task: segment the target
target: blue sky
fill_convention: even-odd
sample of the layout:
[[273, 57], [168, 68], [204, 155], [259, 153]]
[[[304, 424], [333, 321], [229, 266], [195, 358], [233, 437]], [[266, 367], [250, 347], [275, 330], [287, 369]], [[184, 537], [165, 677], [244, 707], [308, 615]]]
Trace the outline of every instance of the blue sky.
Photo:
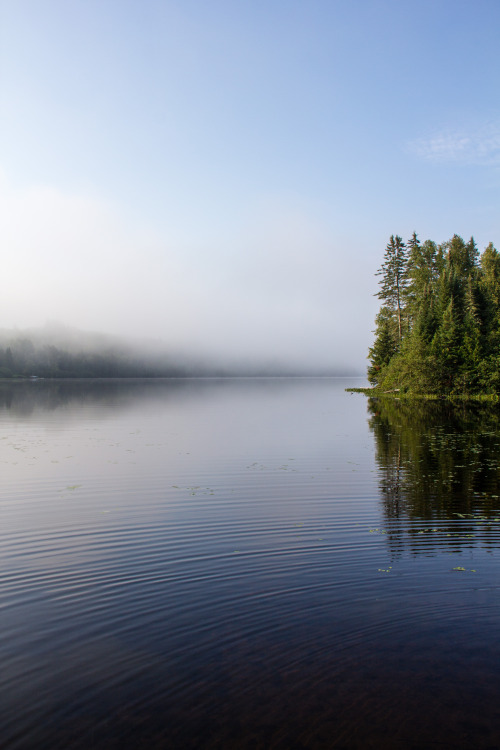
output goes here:
[[224, 356], [273, 359], [363, 368], [378, 303], [376, 273], [390, 233], [444, 241], [455, 233], [475, 238], [481, 251], [490, 240], [500, 245], [500, 127], [498, 34], [500, 29], [500, 4], [495, 0], [444, 2], [296, 0], [239, 1], [99, 0], [1, 0], [0, 15], [0, 239], [6, 257], [0, 301], [0, 326], [31, 327], [49, 320], [112, 333], [154, 336], [171, 345]]

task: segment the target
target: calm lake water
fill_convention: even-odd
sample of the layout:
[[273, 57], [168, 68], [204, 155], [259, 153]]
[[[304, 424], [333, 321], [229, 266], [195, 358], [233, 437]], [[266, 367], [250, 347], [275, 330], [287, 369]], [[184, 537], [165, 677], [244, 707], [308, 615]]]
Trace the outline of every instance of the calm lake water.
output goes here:
[[0, 385], [1, 536], [0, 553], [0, 747], [17, 749], [202, 748], [500, 748], [500, 408], [372, 401], [343, 391], [356, 379], [237, 379], [227, 380], [33, 382]]

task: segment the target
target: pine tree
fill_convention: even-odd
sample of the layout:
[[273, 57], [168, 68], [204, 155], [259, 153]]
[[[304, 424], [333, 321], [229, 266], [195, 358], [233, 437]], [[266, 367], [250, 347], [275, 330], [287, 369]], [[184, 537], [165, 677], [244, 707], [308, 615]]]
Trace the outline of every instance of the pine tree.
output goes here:
[[490, 242], [480, 257], [480, 268], [479, 285], [481, 293], [483, 328], [483, 349], [486, 356], [494, 354], [499, 350], [500, 342], [500, 321], [499, 317], [500, 307], [500, 254]]
[[384, 301], [386, 306], [395, 313], [397, 322], [398, 338], [398, 344], [400, 344], [403, 334], [402, 320], [405, 294], [408, 284], [407, 270], [408, 262], [408, 258], [406, 246], [401, 237], [392, 235], [387, 245], [384, 257], [384, 262], [376, 275], [382, 276], [380, 283], [381, 288], [377, 295], [380, 299]]
[[471, 275], [468, 280], [465, 292], [461, 360], [462, 358], [461, 368], [463, 372], [463, 383], [464, 389], [469, 390], [474, 385], [482, 356], [481, 316], [478, 301], [478, 289]]
[[439, 246], [429, 240], [421, 244], [415, 231], [406, 245], [399, 236], [391, 236], [384, 255], [384, 261], [377, 274], [382, 277], [378, 294], [383, 303], [378, 315], [375, 341], [370, 350], [369, 380], [384, 389], [400, 388], [420, 392], [500, 392], [500, 255], [490, 242], [480, 258], [473, 238], [466, 242], [456, 234], [448, 241]]
[[377, 315], [376, 320], [375, 341], [369, 352], [370, 365], [368, 369], [368, 380], [372, 383], [380, 383], [386, 367], [392, 358], [397, 352], [397, 332], [395, 331], [394, 320], [391, 310], [386, 307], [382, 307]]
[[497, 302], [500, 297], [500, 255], [492, 243], [490, 242], [480, 257], [480, 265], [485, 283], [491, 290], [495, 297]]
[[435, 243], [427, 239], [422, 246], [414, 232], [412, 238], [406, 243], [409, 250], [408, 265], [408, 286], [406, 294], [410, 329], [415, 328], [424, 340], [431, 341], [437, 327], [436, 314], [436, 307], [437, 287], [439, 276], [439, 270], [442, 265], [442, 258]]
[[459, 325], [457, 319], [457, 311], [452, 297], [451, 297], [441, 319], [439, 328], [432, 342], [431, 348], [435, 357], [439, 370], [438, 374], [440, 385], [448, 391], [452, 390], [454, 379], [459, 369], [460, 357], [460, 344]]
[[12, 374], [14, 371], [14, 360], [11, 347], [9, 345], [6, 349], [5, 354], [5, 366], [10, 373]]

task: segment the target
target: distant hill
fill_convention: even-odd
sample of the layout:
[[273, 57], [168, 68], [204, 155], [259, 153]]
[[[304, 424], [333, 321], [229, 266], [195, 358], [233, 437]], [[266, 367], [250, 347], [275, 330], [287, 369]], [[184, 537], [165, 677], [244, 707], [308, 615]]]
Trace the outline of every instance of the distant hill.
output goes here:
[[227, 376], [303, 376], [311, 375], [326, 376], [359, 375], [356, 371], [306, 367], [295, 368], [275, 362], [226, 362], [203, 359], [189, 354], [171, 351], [161, 342], [144, 339], [132, 341], [101, 333], [82, 331], [56, 324], [50, 324], [38, 329], [14, 330], [0, 329], [0, 378], [27, 378], [35, 376], [41, 378], [131, 378]]

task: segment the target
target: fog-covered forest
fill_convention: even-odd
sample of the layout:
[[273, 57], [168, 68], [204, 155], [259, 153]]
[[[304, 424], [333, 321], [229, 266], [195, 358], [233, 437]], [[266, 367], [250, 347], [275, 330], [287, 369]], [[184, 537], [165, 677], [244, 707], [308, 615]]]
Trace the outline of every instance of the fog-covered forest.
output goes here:
[[45, 378], [106, 377], [148, 377], [183, 376], [192, 374], [195, 365], [179, 364], [170, 360], [163, 353], [139, 352], [122, 342], [97, 336], [91, 339], [82, 336], [80, 341], [73, 335], [70, 340], [51, 337], [45, 337], [38, 334], [4, 332], [0, 337], [0, 378], [23, 378], [36, 376]]
[[278, 361], [259, 359], [249, 356], [248, 360], [197, 356], [192, 352], [170, 350], [162, 341], [143, 339], [134, 341], [100, 333], [91, 333], [74, 329], [58, 324], [48, 324], [44, 327], [24, 331], [0, 329], [0, 378], [16, 379], [35, 378], [133, 378], [253, 376], [332, 375], [357, 374], [354, 369], [343, 368], [338, 371], [304, 365], [300, 367], [283, 364]]

